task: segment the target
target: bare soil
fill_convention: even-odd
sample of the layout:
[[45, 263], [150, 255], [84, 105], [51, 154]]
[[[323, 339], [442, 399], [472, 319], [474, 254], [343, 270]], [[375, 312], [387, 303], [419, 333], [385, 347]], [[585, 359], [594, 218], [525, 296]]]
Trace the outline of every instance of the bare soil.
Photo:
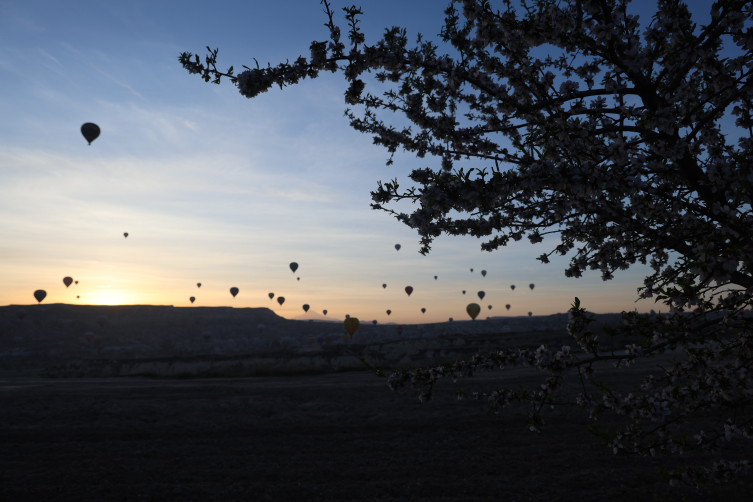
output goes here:
[[[711, 486], [700, 491], [688, 487], [670, 488], [658, 472], [693, 458], [666, 457], [647, 459], [617, 457], [587, 430], [588, 416], [575, 407], [559, 407], [546, 413], [547, 428], [540, 436], [525, 429], [527, 406], [511, 408], [501, 415], [484, 416], [479, 402], [457, 401], [452, 390], [460, 384], [467, 387], [535, 385], [544, 376], [530, 368], [488, 373], [460, 382], [442, 381], [432, 402], [420, 405], [414, 393], [390, 392], [384, 381], [366, 372], [245, 378], [179, 379], [116, 378], [102, 379], [60, 379], [14, 378], [0, 380], [0, 501], [164, 501], [311, 501], [348, 500], [517, 501], [752, 500], [753, 486], [749, 477], [730, 485]], [[634, 383], [644, 367], [620, 373], [623, 384]], [[729, 454], [738, 455], [750, 447], [748, 442], [731, 444]], [[617, 425], [614, 421], [599, 419], [600, 426]]]

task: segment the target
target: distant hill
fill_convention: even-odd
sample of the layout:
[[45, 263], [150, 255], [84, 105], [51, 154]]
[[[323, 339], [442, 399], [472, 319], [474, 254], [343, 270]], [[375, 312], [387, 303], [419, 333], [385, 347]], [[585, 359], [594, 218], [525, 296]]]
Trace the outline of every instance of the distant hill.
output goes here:
[[315, 322], [331, 322], [340, 323], [344, 321], [336, 318], [328, 317], [324, 316], [313, 311], [314, 310], [308, 310], [310, 311], [302, 315], [290, 318], [292, 320], [312, 320]]

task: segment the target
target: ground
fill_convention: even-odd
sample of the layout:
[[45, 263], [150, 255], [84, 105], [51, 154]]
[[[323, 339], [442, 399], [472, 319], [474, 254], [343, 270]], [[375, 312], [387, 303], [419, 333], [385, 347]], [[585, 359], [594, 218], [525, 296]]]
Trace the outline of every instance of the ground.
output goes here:
[[[678, 458], [640, 459], [618, 457], [587, 431], [588, 416], [574, 406], [547, 410], [544, 434], [530, 433], [525, 427], [527, 407], [510, 408], [505, 414], [484, 416], [478, 402], [457, 401], [452, 390], [458, 385], [470, 387], [533, 385], [543, 375], [529, 368], [519, 368], [458, 382], [442, 381], [432, 402], [420, 405], [414, 392], [390, 392], [384, 381], [365, 371], [309, 375], [189, 380], [133, 378], [75, 379], [12, 378], [0, 380], [0, 501], [109, 501], [130, 500], [231, 501], [342, 500], [523, 501], [744, 500], [753, 497], [753, 484], [750, 477], [732, 485], [712, 486], [700, 492], [689, 488], [672, 489], [659, 475], [660, 469], [674, 466]], [[633, 382], [641, 367], [620, 374], [624, 383]], [[731, 447], [750, 448], [747, 440]], [[615, 423], [600, 419], [601, 426]]]

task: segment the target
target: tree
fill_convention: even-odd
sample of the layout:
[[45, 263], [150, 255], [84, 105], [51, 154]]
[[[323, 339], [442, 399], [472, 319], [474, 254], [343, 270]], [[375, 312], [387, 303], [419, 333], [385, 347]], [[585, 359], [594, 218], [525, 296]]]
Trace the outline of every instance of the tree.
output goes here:
[[[552, 253], [573, 254], [565, 275], [579, 278], [585, 269], [600, 270], [604, 280], [640, 261], [654, 270], [638, 290], [639, 298], [653, 298], [671, 308], [669, 317], [622, 312], [626, 324], [612, 330], [614, 336], [640, 337], [641, 342], [627, 345], [626, 354], [604, 353], [589, 326], [593, 320], [575, 299], [567, 328], [581, 349], [502, 350], [445, 366], [384, 374], [393, 389], [412, 384], [428, 399], [438, 377], [470, 377], [475, 371], [527, 364], [549, 372], [542, 388], [460, 394], [485, 401], [496, 411], [513, 402], [531, 401], [530, 429], [541, 431], [543, 406], [553, 404], [564, 375], [575, 372], [585, 388], [576, 402], [595, 416], [609, 410], [626, 416], [626, 426], [607, 437], [615, 453], [639, 455], [707, 449], [717, 457], [710, 466], [672, 471], [670, 480], [691, 483], [726, 480], [747, 469], [747, 460], [721, 458], [720, 443], [753, 433], [753, 419], [743, 413], [752, 403], [753, 216], [751, 212], [753, 129], [753, 38], [751, 2], [740, 0], [720, 0], [711, 5], [709, 23], [697, 26], [687, 6], [678, 0], [659, 0], [656, 14], [644, 29], [626, 0], [504, 0], [496, 7], [488, 0], [456, 0], [448, 7], [440, 37], [449, 54], [419, 35], [411, 49], [405, 29], [391, 27], [375, 45], [366, 45], [355, 7], [344, 8], [349, 44], [347, 51], [328, 1], [323, 1], [330, 41], [311, 43], [311, 56], [265, 68], [249, 68], [237, 75], [217, 70], [217, 50], [211, 51], [203, 63], [189, 52], [178, 58], [186, 69], [216, 83], [227, 76], [247, 98], [318, 75], [320, 71], [343, 72], [349, 84], [345, 95], [351, 127], [371, 135], [392, 154], [399, 149], [440, 159], [437, 168], [415, 169], [410, 176], [414, 186], [402, 191], [397, 180], [377, 184], [372, 205], [417, 230], [425, 253], [440, 234], [485, 237], [482, 249], [490, 251], [525, 237], [533, 243], [558, 234], [560, 243], [537, 259], [547, 264]], [[606, 361], [625, 366], [641, 357], [654, 357], [667, 351], [681, 354], [672, 366], [625, 397], [593, 377], [596, 364]], [[683, 430], [711, 411], [721, 424], [686, 437]], [[389, 89], [380, 96], [365, 91], [364, 72], [370, 72]], [[381, 118], [387, 112], [399, 112], [415, 126], [398, 129]], [[418, 203], [411, 215], [390, 210], [390, 203], [402, 200]], [[455, 167], [464, 162], [482, 167]]]

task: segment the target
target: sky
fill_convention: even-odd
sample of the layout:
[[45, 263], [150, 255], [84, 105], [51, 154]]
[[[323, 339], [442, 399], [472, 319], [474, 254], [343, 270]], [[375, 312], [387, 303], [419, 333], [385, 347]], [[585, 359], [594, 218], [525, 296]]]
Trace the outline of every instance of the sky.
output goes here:
[[[577, 295], [586, 309], [601, 313], [658, 308], [650, 299], [636, 303], [636, 289], [650, 270], [640, 266], [616, 273], [616, 279], [604, 283], [596, 270], [579, 279], [565, 278], [566, 256], [543, 266], [535, 257], [556, 247], [555, 236], [533, 246], [526, 239], [491, 253], [480, 251], [481, 240], [470, 237], [439, 237], [428, 256], [420, 255], [416, 231], [369, 207], [378, 181], [396, 178], [407, 186], [411, 169], [438, 166], [437, 160], [397, 153], [394, 164], [386, 167], [387, 151], [348, 126], [343, 96], [346, 86], [343, 75], [327, 75], [247, 100], [229, 83], [210, 85], [182, 69], [176, 58], [183, 50], [204, 55], [206, 46], [219, 48], [219, 67], [273, 63], [308, 55], [310, 42], [328, 38], [319, 0], [67, 2], [26, 0], [0, 2], [0, 219], [0, 305], [34, 304], [33, 291], [47, 290], [45, 303], [174, 305], [193, 306], [268, 307], [287, 319], [303, 315], [302, 304], [310, 304], [312, 313], [327, 309], [329, 318], [342, 319], [347, 314], [370, 322], [427, 323], [466, 318], [465, 306], [473, 300], [483, 306], [482, 316], [565, 313]], [[442, 27], [444, 2], [371, 0], [360, 3], [367, 44], [377, 41], [385, 28], [395, 24], [434, 38]], [[103, 133], [89, 147], [79, 131], [84, 122], [98, 123]], [[282, 306], [267, 296], [270, 291], [287, 299]], [[344, 32], [342, 5], [332, 0]], [[61, 280], [67, 275], [80, 282], [67, 288]], [[293, 260], [301, 266], [294, 275], [288, 266]], [[241, 291], [234, 299], [228, 291], [233, 286]], [[403, 291], [408, 284], [415, 289], [410, 297]], [[487, 296], [480, 302], [475, 292], [483, 290]]]

